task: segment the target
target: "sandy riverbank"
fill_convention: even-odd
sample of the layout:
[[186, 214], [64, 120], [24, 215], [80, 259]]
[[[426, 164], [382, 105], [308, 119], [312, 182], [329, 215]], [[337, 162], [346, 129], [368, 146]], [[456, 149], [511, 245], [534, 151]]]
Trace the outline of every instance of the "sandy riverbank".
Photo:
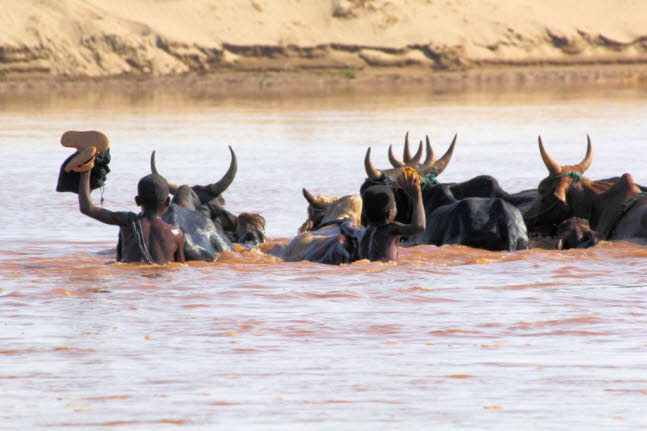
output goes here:
[[66, 0], [5, 0], [9, 4], [0, 11], [0, 92], [64, 87], [85, 88], [117, 82], [116, 87], [182, 85], [235, 90], [239, 89], [339, 86], [359, 87], [403, 83], [425, 83], [437, 86], [487, 85], [504, 83], [579, 82], [641, 82], [647, 78], [647, 2], [592, 0], [585, 3], [572, 0], [546, 0], [539, 2], [520, 0], [245, 0], [225, 3], [205, 0]]
[[625, 65], [522, 66], [492, 67], [458, 71], [431, 72], [421, 68], [386, 68], [361, 70], [346, 68], [292, 71], [243, 71], [229, 70], [200, 74], [189, 73], [156, 77], [133, 77], [125, 76], [70, 79], [40, 75], [32, 75], [0, 81], [0, 95], [13, 96], [24, 94], [68, 94], [109, 92], [114, 95], [166, 92], [180, 93], [192, 97], [240, 97], [320, 95], [343, 92], [363, 93], [386, 92], [441, 92], [508, 91], [540, 89], [589, 90], [603, 88], [639, 88], [647, 91], [647, 64]]

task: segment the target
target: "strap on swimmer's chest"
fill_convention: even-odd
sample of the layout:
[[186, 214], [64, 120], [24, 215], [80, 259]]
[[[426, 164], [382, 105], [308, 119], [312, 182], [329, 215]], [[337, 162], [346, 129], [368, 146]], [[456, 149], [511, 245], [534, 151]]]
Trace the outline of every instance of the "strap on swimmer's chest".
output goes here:
[[144, 239], [143, 232], [140, 221], [141, 217], [131, 212], [129, 214], [129, 219], [133, 233], [139, 249], [142, 261], [148, 264], [153, 264], [154, 262], [146, 246]]

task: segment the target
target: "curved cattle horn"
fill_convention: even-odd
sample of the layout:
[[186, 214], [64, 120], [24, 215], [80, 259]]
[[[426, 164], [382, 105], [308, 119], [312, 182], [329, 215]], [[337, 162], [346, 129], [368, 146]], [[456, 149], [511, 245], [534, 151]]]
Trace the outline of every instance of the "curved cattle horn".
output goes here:
[[230, 145], [229, 148], [231, 155], [230, 165], [225, 175], [219, 181], [208, 186], [209, 193], [215, 196], [219, 196], [226, 191], [228, 187], [232, 184], [235, 178], [237, 171], [237, 159], [234, 151]]
[[432, 147], [431, 146], [430, 141], [428, 135], [426, 135], [426, 158], [422, 166], [422, 168], [431, 168], [435, 162], [435, 155]]
[[[560, 175], [562, 171], [562, 167], [548, 154], [543, 145], [542, 139], [540, 135], [538, 139], [539, 148], [542, 159], [550, 174], [551, 175]], [[587, 155], [588, 157], [588, 152]]]
[[377, 180], [381, 178], [382, 174], [382, 172], [378, 169], [374, 167], [372, 163], [370, 157], [371, 153], [371, 149], [370, 146], [367, 150], [364, 162], [365, 169], [367, 174], [369, 178], [373, 180]]
[[592, 146], [590, 138], [588, 134], [587, 135], [587, 151], [585, 156], [583, 160], [578, 164], [574, 166], [574, 169], [579, 171], [579, 172], [583, 174], [590, 166], [592, 162], [592, 156], [593, 158], [592, 150]]
[[392, 149], [392, 145], [389, 146], [388, 154], [389, 160], [393, 167], [403, 167], [405, 164], [396, 157], [393, 153]]
[[169, 191], [171, 194], [175, 194], [179, 187], [177, 184], [171, 182], [159, 173], [156, 166], [156, 160], [155, 156], [157, 151], [153, 151], [151, 155], [150, 161], [150, 165], [151, 171], [153, 174], [161, 176], [166, 182], [169, 188]]
[[409, 133], [408, 130], [405, 136], [405, 142], [403, 156], [404, 163], [407, 164], [411, 160], [411, 156], [409, 142]]
[[454, 149], [457, 138], [457, 133], [455, 135], [450, 146], [446, 152], [439, 160], [434, 163], [433, 168], [435, 174], [440, 175], [446, 168], [450, 161], [453, 154]]
[[422, 157], [422, 149], [423, 151], [422, 145], [422, 141], [420, 141], [418, 149], [414, 156], [411, 158], [407, 164], [409, 166], [414, 166], [418, 164]]
[[320, 205], [318, 205], [316, 198], [305, 188], [302, 189], [303, 195], [310, 205], [311, 205], [316, 208], [321, 209], [322, 209]]

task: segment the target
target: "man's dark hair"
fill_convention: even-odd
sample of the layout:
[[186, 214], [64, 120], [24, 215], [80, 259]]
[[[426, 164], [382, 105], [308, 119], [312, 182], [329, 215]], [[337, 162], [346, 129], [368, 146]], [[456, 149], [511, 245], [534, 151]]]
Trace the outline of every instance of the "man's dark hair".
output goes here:
[[150, 174], [140, 179], [138, 186], [138, 195], [142, 206], [153, 209], [157, 209], [165, 202], [169, 195], [169, 188], [165, 179], [159, 175], [154, 174]]
[[376, 185], [366, 189], [362, 195], [364, 210], [370, 224], [382, 224], [386, 223], [388, 215], [388, 210], [391, 208], [395, 208], [395, 199], [392, 191], [390, 187], [381, 185]]

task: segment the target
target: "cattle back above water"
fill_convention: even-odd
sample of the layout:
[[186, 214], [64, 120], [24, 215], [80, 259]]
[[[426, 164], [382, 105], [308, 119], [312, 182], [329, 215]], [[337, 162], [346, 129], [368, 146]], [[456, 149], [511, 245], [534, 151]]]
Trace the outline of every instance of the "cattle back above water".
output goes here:
[[[222, 228], [223, 222], [232, 217], [220, 206], [224, 201], [221, 195], [233, 183], [237, 170], [237, 160], [233, 150], [230, 146], [231, 160], [229, 168], [225, 175], [217, 182], [205, 186], [199, 185], [192, 186], [184, 185], [178, 185], [165, 179], [173, 196], [172, 204], [162, 218], [165, 222], [182, 230], [185, 240], [185, 260], [214, 261], [224, 250], [233, 251], [232, 245]], [[151, 171], [159, 175], [155, 161], [155, 151], [151, 155]]]
[[308, 201], [308, 219], [299, 229], [299, 233], [287, 245], [274, 248], [270, 253], [287, 261], [300, 261], [305, 260], [317, 263], [334, 264], [348, 263], [357, 259], [357, 235], [346, 235], [343, 226], [347, 223], [358, 228], [362, 207], [362, 201], [360, 195], [350, 195], [340, 198], [319, 195], [315, 197], [305, 189], [303, 189], [304, 198]]
[[529, 243], [526, 229], [521, 212], [511, 204], [499, 198], [474, 198], [456, 199], [447, 185], [438, 185], [425, 188], [423, 196], [427, 213], [427, 226], [424, 232], [408, 239], [405, 244], [410, 245], [432, 244], [438, 246], [442, 245], [457, 244], [495, 251], [506, 250], [510, 251], [527, 249]]
[[194, 260], [210, 262], [217, 260], [218, 256], [225, 250], [229, 251], [234, 250], [231, 243], [223, 231], [217, 229], [209, 214], [204, 210], [189, 210], [173, 202], [162, 218], [163, 221], [182, 230], [184, 234], [184, 253], [187, 261]]

